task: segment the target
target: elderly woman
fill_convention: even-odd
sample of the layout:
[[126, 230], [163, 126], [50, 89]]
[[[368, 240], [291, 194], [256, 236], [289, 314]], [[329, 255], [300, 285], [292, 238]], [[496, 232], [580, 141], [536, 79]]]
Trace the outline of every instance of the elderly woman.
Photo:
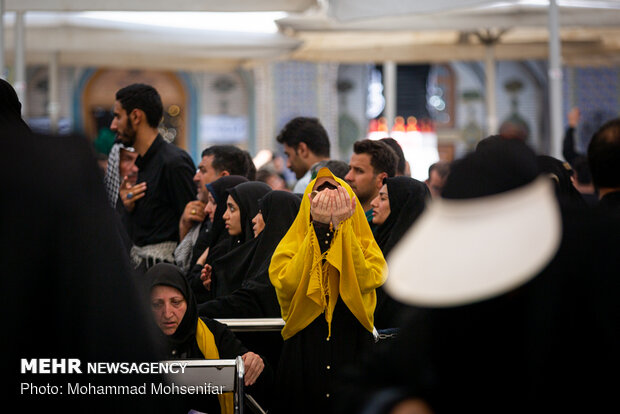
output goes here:
[[276, 380], [276, 396], [272, 412], [289, 412], [330, 413], [336, 374], [348, 364], [357, 362], [361, 354], [373, 344], [373, 317], [376, 301], [375, 289], [383, 283], [386, 264], [361, 208], [357, 208], [356, 196], [346, 182], [336, 177], [326, 168], [322, 168], [306, 188], [297, 217], [274, 252], [269, 271], [270, 279], [275, 288], [285, 323], [282, 333], [284, 343]]
[[[150, 304], [154, 320], [160, 331], [161, 359], [233, 359], [241, 355], [245, 366], [245, 385], [250, 386], [254, 384], [262, 373], [265, 366], [261, 357], [253, 352], [249, 352], [226, 326], [214, 320], [198, 317], [197, 306], [191, 290], [184, 275], [178, 267], [168, 263], [159, 263], [148, 270], [146, 274], [150, 282]], [[221, 413], [232, 413], [232, 396], [228, 394], [222, 394], [218, 396]], [[217, 401], [207, 399], [203, 400], [209, 412], [217, 411]]]

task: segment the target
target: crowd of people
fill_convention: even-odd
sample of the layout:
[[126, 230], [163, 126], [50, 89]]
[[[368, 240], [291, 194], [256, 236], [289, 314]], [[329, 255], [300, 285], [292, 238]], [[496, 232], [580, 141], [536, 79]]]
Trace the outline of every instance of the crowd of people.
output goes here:
[[[459, 160], [431, 165], [426, 183], [407, 176], [410, 166], [393, 138], [358, 140], [348, 161], [331, 159], [328, 134], [317, 118], [297, 117], [286, 124], [277, 138], [298, 181], [290, 189], [265, 169], [256, 169], [250, 153], [233, 145], [214, 145], [204, 149], [197, 167], [187, 152], [164, 140], [157, 129], [164, 110], [157, 90], [146, 84], [133, 84], [116, 91], [111, 129], [117, 135], [103, 171], [97, 169], [92, 149], [85, 150], [82, 137], [66, 137], [51, 144], [32, 132], [21, 119], [17, 97], [9, 84], [2, 80], [2, 121], [14, 141], [4, 153], [4, 168], [31, 156], [37, 169], [53, 165], [51, 184], [67, 180], [45, 194], [44, 206], [64, 219], [16, 220], [11, 228], [37, 226], [35, 230], [6, 233], [8, 265], [18, 292], [27, 290], [55, 318], [47, 329], [63, 338], [48, 349], [93, 358], [146, 360], [243, 358], [247, 390], [269, 413], [439, 413], [465, 410], [513, 412], [611, 402], [614, 387], [602, 379], [618, 367], [618, 249], [620, 242], [620, 118], [606, 123], [592, 138], [586, 155], [574, 153], [574, 111], [565, 141], [566, 162], [534, 153], [522, 139], [497, 135], [481, 140], [476, 150]], [[283, 318], [281, 334], [242, 337], [216, 319]], [[183, 403], [145, 405], [151, 409], [230, 413], [234, 402], [226, 395], [203, 399], [183, 399]], [[26, 172], [7, 189], [11, 197], [3, 217], [24, 216]], [[22, 358], [37, 351], [36, 337], [16, 321], [19, 344], [12, 352]], [[73, 310], [60, 305], [68, 290], [85, 286]], [[76, 332], [64, 326], [75, 321], [95, 328]], [[19, 315], [30, 323], [36, 315], [21, 304]], [[90, 346], [90, 340], [102, 340], [103, 346]], [[36, 259], [26, 267], [24, 254]], [[496, 225], [485, 224], [497, 215]], [[45, 300], [52, 291], [60, 296]]]

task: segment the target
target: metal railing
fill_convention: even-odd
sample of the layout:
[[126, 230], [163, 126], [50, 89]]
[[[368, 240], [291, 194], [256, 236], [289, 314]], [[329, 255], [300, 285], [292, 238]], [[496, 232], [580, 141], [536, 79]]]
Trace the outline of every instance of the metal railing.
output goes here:
[[217, 321], [226, 325], [234, 332], [257, 332], [262, 331], [273, 332], [277, 332], [281, 331], [285, 324], [282, 318], [250, 318], [246, 319], [216, 319]]

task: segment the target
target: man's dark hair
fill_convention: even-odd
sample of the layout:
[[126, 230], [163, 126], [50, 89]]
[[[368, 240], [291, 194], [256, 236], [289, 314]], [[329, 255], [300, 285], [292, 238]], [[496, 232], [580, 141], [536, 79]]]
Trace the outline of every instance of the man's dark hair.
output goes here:
[[232, 175], [238, 175], [243, 176], [252, 181], [256, 176], [256, 168], [252, 159], [249, 153], [233, 145], [215, 145], [207, 148], [202, 152], [202, 157], [209, 156], [213, 156], [212, 167], [218, 172], [227, 171]]
[[157, 128], [163, 116], [163, 105], [159, 94], [156, 89], [149, 85], [143, 84], [133, 84], [120, 89], [116, 94], [116, 100], [119, 101], [122, 107], [128, 114], [136, 108], [141, 110], [145, 113], [148, 125], [153, 128]]
[[592, 184], [592, 177], [591, 175], [587, 157], [583, 155], [577, 155], [573, 160], [571, 166], [575, 174], [577, 182], [584, 185], [588, 185]]
[[330, 142], [326, 131], [320, 122], [317, 118], [301, 117], [296, 117], [287, 123], [276, 138], [279, 143], [288, 145], [290, 147], [297, 149], [300, 142], [304, 142], [307, 146], [316, 156], [329, 157], [330, 151]]
[[379, 140], [390, 146], [395, 152], [398, 158], [398, 162], [396, 168], [396, 173], [400, 175], [404, 175], [406, 167], [406, 159], [403, 151], [400, 145], [395, 139], [390, 137], [386, 137]]
[[448, 175], [450, 171], [450, 163], [446, 161], [439, 161], [430, 165], [429, 169], [428, 170], [428, 175], [429, 179], [432, 171], [436, 171], [440, 178], [445, 179]]
[[330, 160], [326, 162], [325, 167], [331, 171], [333, 175], [344, 180], [344, 178], [347, 174], [349, 170], [349, 166], [346, 162], [339, 160]]
[[355, 141], [353, 151], [357, 154], [368, 154], [370, 157], [370, 162], [376, 175], [383, 172], [387, 173], [388, 177], [394, 177], [396, 172], [396, 166], [398, 162], [398, 157], [394, 150], [387, 144], [379, 140], [363, 139], [365, 140]]
[[596, 188], [616, 188], [620, 187], [620, 118], [606, 122], [593, 136], [588, 147], [588, 160], [593, 183]]

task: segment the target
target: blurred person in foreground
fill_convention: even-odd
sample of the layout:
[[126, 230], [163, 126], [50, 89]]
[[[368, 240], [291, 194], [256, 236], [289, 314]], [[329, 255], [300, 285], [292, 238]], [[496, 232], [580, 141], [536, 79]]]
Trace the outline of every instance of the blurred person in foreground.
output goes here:
[[[2, 342], [2, 371], [8, 374], [9, 389], [4, 396], [4, 403], [34, 411], [93, 412], [172, 412], [177, 408], [174, 402], [161, 402], [157, 396], [126, 395], [67, 395], [67, 382], [106, 387], [125, 386], [132, 387], [163, 381], [158, 375], [97, 375], [86, 372], [86, 362], [157, 362], [154, 346], [154, 333], [149, 327], [147, 316], [131, 271], [129, 260], [118, 231], [121, 226], [109, 205], [104, 188], [102, 172], [97, 163], [91, 144], [84, 136], [48, 136], [32, 134], [16, 112], [10, 118], [2, 107], [0, 136], [3, 140], [3, 149], [0, 153], [0, 170], [12, 178], [3, 185], [3, 196], [0, 210], [3, 218], [0, 234], [2, 248], [0, 257], [3, 264], [2, 301], [13, 313], [5, 325], [11, 338]], [[79, 359], [83, 374], [65, 375], [20, 373], [20, 360], [34, 358]], [[62, 387], [63, 394], [47, 395], [19, 391], [24, 385]], [[41, 180], [41, 171], [45, 171], [45, 185], [38, 186], [36, 191], [25, 190]], [[10, 103], [3, 98], [0, 104], [18, 108], [16, 94]]]
[[340, 398], [337, 412], [369, 414], [407, 412], [406, 408], [416, 407], [426, 413], [476, 412], [497, 413], [602, 411], [615, 404], [617, 386], [610, 380], [619, 367], [619, 341], [620, 312], [617, 302], [620, 295], [620, 283], [617, 276], [620, 260], [612, 247], [620, 245], [620, 224], [617, 220], [557, 197], [552, 180], [546, 176], [539, 176], [535, 153], [517, 140], [498, 139], [454, 163], [441, 199], [432, 202], [388, 258], [390, 274], [385, 287], [390, 295], [414, 307], [398, 338], [364, 357], [363, 369], [352, 368], [341, 380]]
[[588, 159], [592, 175], [593, 182], [598, 192], [600, 200], [598, 205], [607, 212], [613, 214], [617, 217], [620, 216], [620, 117], [604, 124], [593, 136], [588, 147]]

